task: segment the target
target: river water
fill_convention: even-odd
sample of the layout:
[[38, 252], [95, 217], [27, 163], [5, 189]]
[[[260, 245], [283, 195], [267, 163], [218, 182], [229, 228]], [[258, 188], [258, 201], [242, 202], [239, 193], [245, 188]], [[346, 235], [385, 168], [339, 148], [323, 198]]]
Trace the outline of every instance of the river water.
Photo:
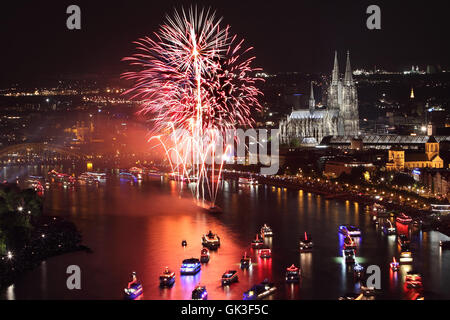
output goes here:
[[[224, 213], [213, 215], [202, 211], [194, 203], [188, 191], [180, 193], [177, 182], [157, 177], [145, 177], [143, 181], [120, 180], [111, 170], [107, 183], [96, 185], [76, 185], [70, 188], [54, 182], [45, 191], [45, 214], [64, 217], [75, 223], [83, 234], [83, 243], [92, 249], [93, 253], [77, 252], [51, 258], [19, 278], [16, 283], [0, 293], [0, 299], [121, 299], [131, 271], [136, 271], [144, 286], [144, 299], [190, 299], [193, 288], [198, 284], [206, 285], [209, 299], [242, 299], [243, 292], [266, 278], [270, 279], [277, 285], [277, 292], [268, 299], [336, 299], [340, 296], [359, 289], [354, 281], [352, 272], [347, 269], [341, 254], [342, 237], [337, 231], [340, 224], [354, 224], [361, 228], [362, 236], [358, 241], [357, 260], [362, 266], [377, 265], [381, 268], [381, 299], [405, 299], [412, 293], [404, 287], [404, 275], [411, 270], [417, 270], [422, 274], [425, 299], [450, 299], [450, 251], [441, 251], [439, 241], [448, 239], [445, 235], [435, 232], [410, 231], [414, 261], [412, 265], [402, 265], [398, 274], [390, 271], [389, 264], [393, 256], [400, 256], [396, 236], [387, 236], [371, 222], [367, 209], [355, 202], [328, 200], [310, 193], [265, 185], [241, 186], [234, 180], [226, 180], [219, 194], [218, 203]], [[211, 259], [196, 276], [179, 276], [179, 269], [183, 258], [200, 257], [201, 238], [209, 229], [221, 237], [221, 246], [217, 252], [211, 252]], [[250, 246], [251, 241], [264, 223], [270, 225], [274, 232], [273, 239], [264, 241], [272, 248], [272, 259], [261, 260]], [[11, 180], [29, 174], [41, 174], [54, 168], [34, 166], [1, 168], [0, 175], [1, 180]], [[66, 284], [68, 265], [77, 265], [81, 268], [82, 290], [68, 290]], [[171, 289], [159, 289], [159, 275], [166, 265], [176, 272], [176, 283]], [[302, 278], [300, 284], [290, 285], [284, 283], [285, 269], [292, 264], [302, 267]], [[299, 253], [298, 242], [305, 231], [313, 236], [315, 247], [312, 253]], [[221, 275], [228, 269], [238, 270], [239, 282], [225, 288], [220, 285]], [[245, 251], [253, 258], [252, 269], [243, 271], [239, 269], [239, 261]], [[73, 168], [55, 168], [67, 172], [78, 172]], [[180, 246], [183, 239], [187, 240], [187, 247]]]

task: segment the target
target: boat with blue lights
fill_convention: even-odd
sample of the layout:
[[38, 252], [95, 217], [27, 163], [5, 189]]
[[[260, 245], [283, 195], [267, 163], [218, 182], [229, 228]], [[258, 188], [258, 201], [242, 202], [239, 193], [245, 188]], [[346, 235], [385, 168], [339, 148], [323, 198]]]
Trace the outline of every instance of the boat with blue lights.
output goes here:
[[162, 274], [161, 274], [159, 278], [161, 287], [171, 287], [175, 282], [175, 272], [170, 271], [168, 267], [167, 266]]
[[393, 261], [390, 263], [390, 267], [393, 272], [397, 272], [400, 268], [400, 266], [398, 262], [396, 261], [395, 257], [393, 257]]
[[243, 294], [243, 300], [256, 300], [261, 299], [271, 294], [277, 289], [273, 283], [271, 283], [266, 279], [262, 282], [254, 286]]
[[124, 289], [125, 295], [125, 299], [130, 300], [135, 300], [142, 296], [143, 292], [143, 287], [140, 281], [137, 280], [136, 272], [132, 272], [132, 281], [129, 282], [127, 288]]
[[199, 285], [195, 287], [195, 288], [192, 292], [192, 300], [207, 300], [208, 294], [206, 288], [206, 286], [201, 286]]
[[201, 264], [199, 259], [193, 258], [189, 258], [191, 259], [187, 259], [183, 260], [182, 265], [180, 270], [180, 274], [183, 275], [194, 275], [198, 273], [201, 269]]
[[343, 225], [339, 226], [339, 232], [344, 235], [348, 235], [353, 237], [357, 237], [361, 236], [361, 232], [359, 228], [355, 226], [351, 225]]

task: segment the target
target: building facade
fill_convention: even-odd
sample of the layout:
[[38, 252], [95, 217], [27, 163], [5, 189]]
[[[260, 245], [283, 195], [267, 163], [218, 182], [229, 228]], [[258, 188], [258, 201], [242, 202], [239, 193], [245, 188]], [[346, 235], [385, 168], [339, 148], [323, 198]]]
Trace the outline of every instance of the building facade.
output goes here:
[[356, 137], [359, 133], [359, 119], [357, 89], [352, 74], [349, 52], [347, 52], [347, 60], [344, 78], [340, 79], [338, 60], [336, 51], [335, 56], [331, 82], [327, 90], [325, 102], [327, 106], [323, 108], [317, 109], [314, 97], [313, 87], [312, 82], [308, 109], [294, 110], [284, 120], [280, 121], [280, 142], [284, 144], [290, 144], [295, 138], [302, 145], [316, 145], [320, 143], [325, 136], [351, 136]]
[[432, 136], [430, 136], [425, 144], [425, 153], [405, 153], [404, 149], [398, 146], [394, 146], [389, 150], [388, 155], [388, 161], [386, 164], [386, 169], [389, 171], [401, 171], [406, 169], [411, 170], [417, 168], [443, 168], [444, 164], [443, 159], [439, 155], [439, 144], [436, 139]]

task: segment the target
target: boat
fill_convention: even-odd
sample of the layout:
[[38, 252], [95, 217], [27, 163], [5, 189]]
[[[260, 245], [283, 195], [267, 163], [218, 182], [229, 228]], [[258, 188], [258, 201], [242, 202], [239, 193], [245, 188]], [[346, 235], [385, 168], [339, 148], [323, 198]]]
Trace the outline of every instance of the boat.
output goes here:
[[408, 225], [412, 222], [412, 218], [408, 216], [403, 213], [400, 214], [400, 215], [396, 217], [396, 222], [404, 225]]
[[191, 259], [187, 259], [183, 260], [182, 265], [180, 271], [181, 275], [194, 275], [198, 273], [201, 269], [201, 264], [199, 260], [200, 259], [193, 258], [189, 258]]
[[245, 252], [243, 257], [242, 258], [240, 262], [240, 265], [241, 269], [249, 269], [251, 266], [251, 258], [247, 256], [246, 252]]
[[206, 288], [206, 286], [201, 286], [199, 285], [195, 287], [195, 288], [192, 292], [192, 300], [207, 300], [208, 294]]
[[187, 241], [186, 240], [182, 240], [181, 244], [183, 247], [187, 246]]
[[263, 238], [270, 237], [274, 236], [273, 235], [273, 232], [271, 228], [265, 224], [264, 223], [263, 227], [261, 227], [260, 233]]
[[254, 178], [250, 178], [240, 177], [238, 181], [239, 184], [246, 185], [253, 185], [257, 184], [257, 182]]
[[208, 249], [207, 248], [203, 248], [201, 251], [201, 254], [200, 259], [201, 263], [208, 263], [210, 259], [210, 254]]
[[233, 270], [228, 270], [222, 275], [221, 282], [222, 286], [224, 286], [229, 285], [235, 282], [238, 282], [238, 278], [237, 271]]
[[413, 261], [412, 254], [410, 250], [408, 245], [404, 245], [401, 250], [400, 257], [400, 262], [405, 263], [409, 263]]
[[396, 260], [394, 256], [393, 258], [393, 260], [390, 264], [390, 267], [393, 272], [397, 272], [400, 268], [399, 264]]
[[345, 236], [343, 248], [346, 249], [356, 249], [357, 246], [356, 245], [355, 241], [348, 235], [346, 236]]
[[159, 281], [160, 279], [160, 286], [163, 287], [168, 287], [172, 286], [175, 282], [175, 272], [170, 271], [168, 267], [166, 267], [164, 271], [160, 276]]
[[202, 236], [202, 244], [203, 246], [208, 248], [211, 250], [216, 250], [219, 246], [220, 248], [220, 237], [216, 234], [212, 233], [211, 229], [207, 234]]
[[354, 249], [344, 249], [343, 252], [343, 256], [345, 260], [346, 263], [354, 263], [355, 261], [355, 254]]
[[143, 293], [143, 287], [140, 281], [137, 280], [135, 271], [132, 274], [132, 280], [128, 285], [128, 287], [124, 289], [125, 295], [125, 299], [130, 300], [135, 300], [139, 298]]
[[271, 249], [267, 248], [264, 248], [259, 250], [259, 257], [263, 259], [266, 259], [271, 258]]
[[251, 245], [252, 248], [258, 248], [262, 246], [263, 245], [263, 241], [259, 236], [257, 233], [256, 236], [254, 240], [252, 240]]
[[308, 237], [307, 233], [305, 231], [304, 236], [300, 241], [299, 243], [300, 251], [308, 251], [312, 250], [313, 246], [313, 242], [311, 237]]
[[285, 279], [287, 283], [298, 283], [300, 280], [300, 269], [298, 268], [293, 264], [291, 266], [286, 269], [286, 272]]
[[361, 232], [360, 229], [355, 226], [351, 225], [343, 225], [339, 226], [339, 232], [344, 235], [348, 235], [350, 236], [357, 237], [361, 236]]
[[405, 284], [407, 288], [420, 289], [423, 287], [422, 283], [422, 279], [420, 274], [414, 271], [409, 271], [405, 277]]
[[270, 283], [267, 279], [262, 282], [261, 283], [254, 286], [243, 294], [243, 300], [256, 300], [261, 299], [273, 293], [276, 289], [275, 285], [272, 283]]
[[395, 235], [396, 233], [396, 229], [392, 224], [390, 220], [386, 220], [388, 221], [383, 225], [383, 232], [387, 235]]

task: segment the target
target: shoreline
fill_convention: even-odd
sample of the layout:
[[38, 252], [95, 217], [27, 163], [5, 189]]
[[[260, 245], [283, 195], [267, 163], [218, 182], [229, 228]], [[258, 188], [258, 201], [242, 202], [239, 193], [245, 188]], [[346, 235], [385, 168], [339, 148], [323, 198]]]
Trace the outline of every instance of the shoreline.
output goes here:
[[90, 248], [81, 244], [81, 234], [76, 227], [74, 223], [64, 219], [56, 217], [44, 216], [40, 220], [35, 226], [32, 238], [22, 250], [16, 254], [13, 253], [12, 257], [5, 256], [0, 259], [0, 290], [2, 291], [15, 282], [24, 272], [29, 271], [36, 267], [42, 262], [50, 258], [61, 255], [81, 251], [89, 253], [93, 252]]

